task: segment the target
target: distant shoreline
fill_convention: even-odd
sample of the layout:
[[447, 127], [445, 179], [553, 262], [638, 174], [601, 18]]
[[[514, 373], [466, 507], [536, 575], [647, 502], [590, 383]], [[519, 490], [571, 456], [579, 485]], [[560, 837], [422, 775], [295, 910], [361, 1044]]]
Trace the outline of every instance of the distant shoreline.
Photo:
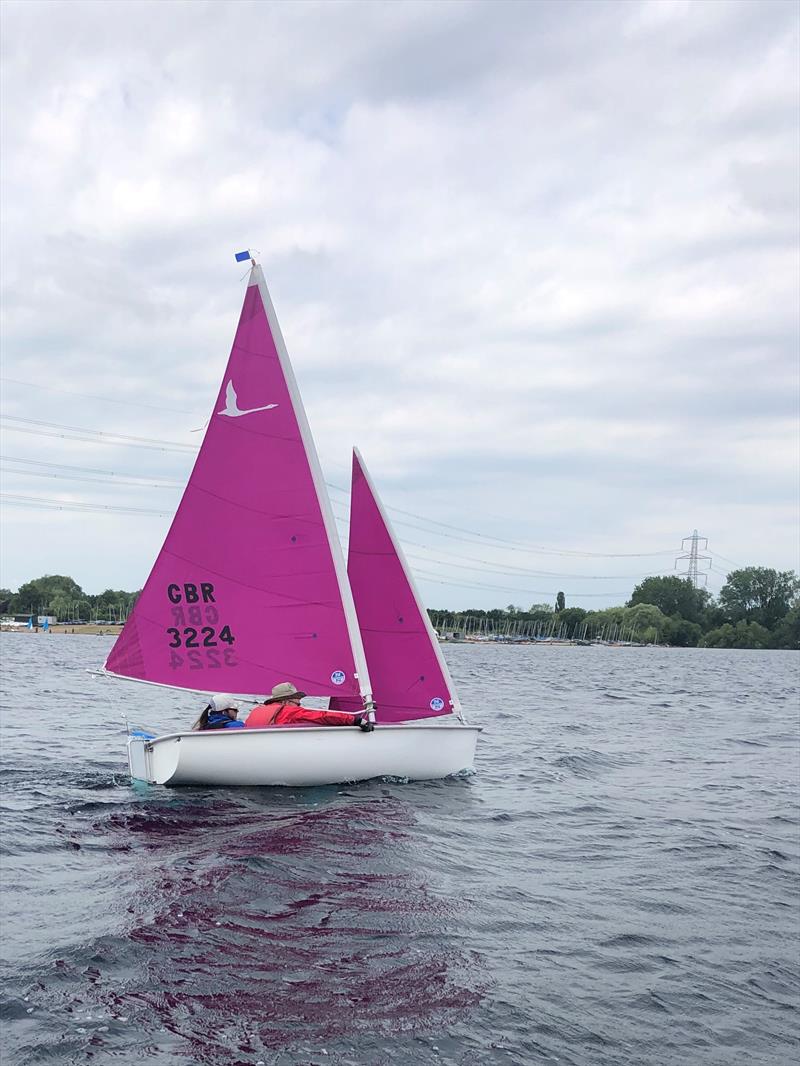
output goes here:
[[[46, 631], [41, 625], [30, 629], [25, 626], [20, 627], [0, 626], [0, 631], [28, 635], [64, 634], [118, 636], [124, 627], [120, 625], [100, 625], [86, 624], [77, 626], [62, 624], [52, 624]], [[440, 638], [438, 643], [459, 646], [465, 645], [476, 646], [496, 645], [539, 646], [576, 646], [577, 641], [552, 639], [536, 640], [505, 640], [500, 638], [495, 640], [485, 640], [468, 638], [459, 640], [445, 639]], [[594, 642], [603, 646], [618, 647], [644, 647], [644, 645], [634, 645], [600, 642]]]
[[30, 629], [26, 626], [18, 627], [0, 626], [0, 631], [5, 632], [28, 635], [68, 634], [85, 635], [118, 635], [124, 627], [120, 625], [98, 625], [88, 624], [76, 626], [61, 624], [52, 624], [46, 631], [41, 625]]

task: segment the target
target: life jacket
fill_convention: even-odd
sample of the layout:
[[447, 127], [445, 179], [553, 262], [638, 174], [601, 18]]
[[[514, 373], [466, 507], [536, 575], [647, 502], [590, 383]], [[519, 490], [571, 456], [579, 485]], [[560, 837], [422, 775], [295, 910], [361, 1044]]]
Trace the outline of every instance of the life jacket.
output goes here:
[[224, 711], [219, 712], [215, 711], [211, 711], [208, 716], [208, 720], [205, 729], [209, 730], [227, 728], [240, 728], [244, 727], [244, 723], [230, 718], [228, 714]]
[[344, 712], [315, 710], [290, 703], [269, 703], [256, 706], [247, 719], [246, 726], [252, 728], [265, 728], [271, 726], [301, 725], [350, 726], [356, 725], [356, 715]]

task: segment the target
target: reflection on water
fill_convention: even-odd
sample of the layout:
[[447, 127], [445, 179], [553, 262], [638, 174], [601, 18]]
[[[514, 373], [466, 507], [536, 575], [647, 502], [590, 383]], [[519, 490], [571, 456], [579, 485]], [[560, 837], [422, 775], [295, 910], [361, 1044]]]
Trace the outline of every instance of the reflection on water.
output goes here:
[[197, 1062], [204, 1060], [208, 1043], [216, 1044], [220, 1027], [243, 1053], [262, 1048], [281, 1048], [300, 1034], [309, 1041], [325, 1041], [349, 1034], [389, 1032], [435, 1021], [478, 1002], [481, 974], [478, 959], [442, 942], [441, 932], [457, 904], [434, 896], [424, 878], [414, 874], [414, 811], [406, 801], [394, 796], [318, 795], [306, 807], [274, 797], [249, 795], [243, 800], [208, 795], [205, 804], [114, 816], [95, 828], [113, 836], [134, 833], [146, 836], [147, 859], [135, 873], [135, 912], [141, 921], [128, 932], [131, 940], [151, 952], [150, 989], [134, 992], [126, 1008], [158, 1017], [166, 1029], [186, 1039]]

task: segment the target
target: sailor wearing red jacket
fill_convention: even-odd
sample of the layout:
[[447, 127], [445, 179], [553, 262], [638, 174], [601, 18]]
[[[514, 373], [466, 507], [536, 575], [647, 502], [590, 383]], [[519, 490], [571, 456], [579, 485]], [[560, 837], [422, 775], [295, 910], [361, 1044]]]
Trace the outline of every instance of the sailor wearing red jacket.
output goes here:
[[362, 731], [371, 731], [375, 728], [366, 714], [353, 714], [345, 712], [315, 710], [301, 706], [300, 701], [306, 694], [297, 690], [291, 682], [283, 682], [274, 687], [270, 696], [252, 710], [245, 724], [248, 728], [264, 728], [274, 726], [301, 725], [334, 726], [359, 726]]

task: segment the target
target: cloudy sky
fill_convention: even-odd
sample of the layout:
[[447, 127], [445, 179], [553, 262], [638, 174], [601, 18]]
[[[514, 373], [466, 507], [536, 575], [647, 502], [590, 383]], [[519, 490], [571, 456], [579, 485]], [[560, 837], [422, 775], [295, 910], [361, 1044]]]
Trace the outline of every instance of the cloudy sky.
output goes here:
[[798, 7], [792, 2], [304, 2], [48, 2], [4, 0], [2, 89], [3, 533], [0, 584], [12, 588], [42, 573], [70, 573], [88, 592], [142, 586], [167, 529], [224, 368], [243, 296], [239, 248], [258, 248], [339, 516], [346, 516], [350, 446], [357, 442], [396, 524], [429, 606], [484, 607], [551, 601], [562, 588], [570, 604], [597, 607], [622, 602], [644, 574], [673, 572], [681, 539], [697, 528], [710, 541], [712, 591], [735, 564], [798, 568]]

